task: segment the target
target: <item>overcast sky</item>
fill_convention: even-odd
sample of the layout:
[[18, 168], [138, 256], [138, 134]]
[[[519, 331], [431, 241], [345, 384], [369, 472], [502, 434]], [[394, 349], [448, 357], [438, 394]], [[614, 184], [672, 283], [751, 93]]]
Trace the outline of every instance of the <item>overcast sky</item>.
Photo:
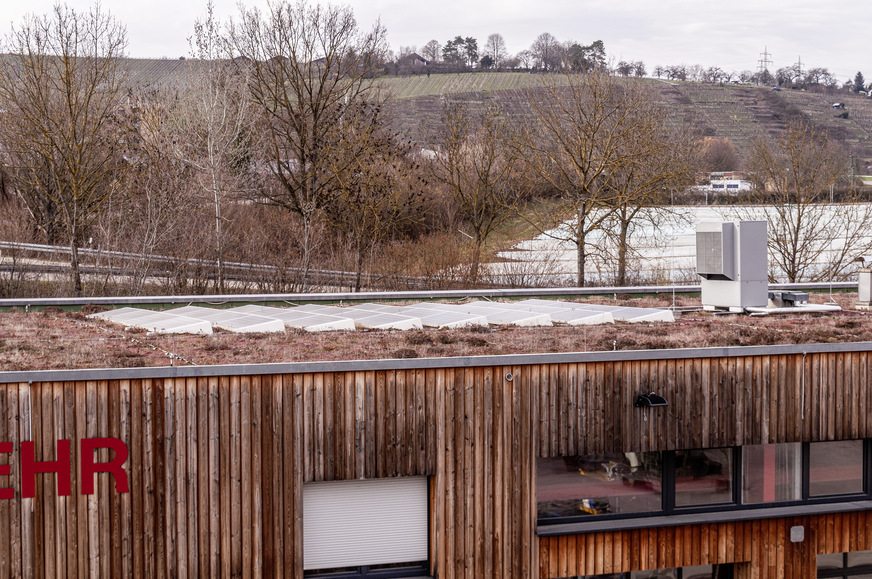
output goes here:
[[[345, 3], [353, 8], [359, 24], [367, 29], [380, 17], [393, 50], [403, 46], [422, 46], [433, 38], [442, 43], [458, 35], [476, 37], [481, 48], [490, 33], [502, 33], [511, 54], [529, 47], [537, 35], [547, 31], [561, 41], [572, 40], [585, 44], [602, 39], [610, 60], [644, 61], [650, 73], [656, 65], [697, 64], [720, 67], [727, 71], [757, 70], [766, 50], [771, 72], [801, 61], [804, 71], [811, 67], [827, 67], [842, 83], [862, 70], [867, 80], [872, 80], [872, 59], [864, 26], [872, 21], [872, 2], [831, 2], [803, 0], [595, 0], [422, 0], [351, 0]], [[127, 0], [103, 0], [102, 5], [128, 27], [129, 56], [149, 58], [188, 56], [188, 40], [195, 20], [204, 16], [206, 3], [188, 0], [150, 0], [144, 3]], [[2, 15], [3, 34], [27, 12], [46, 13], [55, 3], [49, 0], [5, 0]], [[214, 0], [216, 15], [223, 20], [238, 13], [236, 0]], [[68, 0], [70, 6], [86, 9], [93, 4], [86, 0]], [[245, 5], [265, 7], [267, 0], [248, 0]]]

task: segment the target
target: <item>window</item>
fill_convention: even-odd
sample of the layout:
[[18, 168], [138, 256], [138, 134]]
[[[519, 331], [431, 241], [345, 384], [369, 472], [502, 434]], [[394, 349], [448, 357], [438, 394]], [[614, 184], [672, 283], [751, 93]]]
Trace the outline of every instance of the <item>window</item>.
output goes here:
[[692, 566], [680, 568], [663, 569], [648, 571], [636, 571], [625, 573], [618, 573], [612, 574], [583, 576], [577, 579], [731, 579], [734, 577], [732, 564], [722, 564], [720, 565], [712, 565]]
[[661, 453], [641, 453], [609, 454], [562, 458], [542, 459], [538, 460], [538, 509], [540, 518], [567, 517], [608, 513], [639, 513], [660, 511], [661, 507]]
[[861, 551], [855, 552], [817, 555], [817, 577], [822, 578], [859, 579], [872, 579], [872, 551]]
[[870, 498], [865, 472], [871, 468], [867, 456], [872, 450], [869, 440], [756, 445], [734, 448], [697, 449], [660, 452], [637, 452], [537, 459], [538, 512], [539, 524], [583, 522], [593, 517], [633, 518], [657, 515], [717, 511], [790, 505], [808, 502], [832, 502]]
[[816, 497], [832, 495], [855, 494], [863, 492], [863, 442], [858, 440], [850, 441], [822, 442], [810, 444], [809, 461], [809, 496]]
[[725, 448], [721, 449], [675, 451], [675, 507], [681, 507], [729, 503], [733, 501], [732, 478], [732, 449]]
[[801, 499], [801, 443], [791, 443], [789, 444], [745, 446], [742, 450], [743, 459], [742, 472], [742, 500], [744, 504], [753, 504], [795, 501]]

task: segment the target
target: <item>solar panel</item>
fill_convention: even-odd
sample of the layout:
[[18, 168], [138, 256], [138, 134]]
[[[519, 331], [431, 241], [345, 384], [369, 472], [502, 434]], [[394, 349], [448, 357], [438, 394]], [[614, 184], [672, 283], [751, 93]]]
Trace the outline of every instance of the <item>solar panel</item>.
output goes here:
[[139, 328], [154, 332], [165, 333], [179, 333], [212, 334], [212, 326], [209, 322], [181, 315], [174, 314], [170, 311], [157, 311], [126, 307], [93, 314], [87, 317], [123, 324], [126, 326]]
[[218, 309], [199, 306], [185, 306], [170, 311], [173, 313], [183, 315], [210, 322], [214, 326], [229, 331], [240, 333], [271, 332], [284, 332], [285, 326], [282, 321], [253, 314], [223, 309]]
[[674, 313], [670, 309], [650, 308], [642, 308], [573, 302], [556, 301], [537, 299], [531, 299], [518, 302], [519, 304], [542, 305], [578, 310], [586, 310], [610, 313], [615, 320], [634, 322], [649, 322], [654, 321], [675, 322]]
[[611, 323], [617, 320], [632, 322], [674, 321], [674, 314], [669, 309], [639, 308], [538, 299], [530, 299], [517, 302], [497, 302], [477, 301], [461, 304], [448, 304], [428, 302], [403, 306], [374, 303], [367, 303], [344, 307], [312, 304], [285, 308], [251, 305], [227, 309], [216, 309], [199, 306], [187, 306], [165, 311], [155, 311], [136, 308], [123, 308], [90, 316], [159, 332], [211, 333], [212, 326], [236, 332], [252, 332], [283, 331], [286, 326], [304, 329], [308, 331], [351, 330], [358, 328], [408, 330], [426, 327], [457, 328], [488, 325], [551, 326], [555, 322], [574, 325]]
[[596, 325], [610, 323], [614, 323], [614, 318], [610, 312], [606, 312], [591, 310], [566, 308], [552, 305], [540, 304], [527, 304], [520, 302], [514, 306], [526, 309], [532, 312], [547, 314], [551, 317], [552, 321], [559, 322], [570, 325]]
[[420, 329], [424, 327], [419, 318], [399, 314], [395, 314], [377, 311], [364, 307], [353, 306], [341, 308], [330, 306], [303, 305], [296, 309], [313, 313], [320, 313], [337, 316], [345, 316], [352, 319], [358, 328], [373, 329], [393, 329], [397, 330]]
[[419, 304], [415, 305], [402, 307], [401, 309], [405, 314], [417, 317], [421, 320], [423, 325], [427, 327], [434, 327], [442, 329], [464, 328], [476, 326], [480, 327], [489, 325], [487, 319], [484, 315], [468, 313], [450, 306], [441, 308], [435, 307], [425, 307], [433, 304]]
[[487, 318], [489, 324], [502, 325], [511, 325], [527, 327], [534, 326], [552, 326], [552, 321], [549, 315], [522, 310], [517, 308], [513, 309], [510, 304], [492, 302], [474, 301], [464, 304], [458, 304], [459, 308], [468, 313], [483, 315]]
[[297, 307], [282, 308], [256, 305], [247, 305], [231, 309], [239, 312], [254, 314], [279, 320], [287, 326], [311, 332], [328, 331], [352, 331], [356, 329], [354, 321], [350, 318], [302, 311]]

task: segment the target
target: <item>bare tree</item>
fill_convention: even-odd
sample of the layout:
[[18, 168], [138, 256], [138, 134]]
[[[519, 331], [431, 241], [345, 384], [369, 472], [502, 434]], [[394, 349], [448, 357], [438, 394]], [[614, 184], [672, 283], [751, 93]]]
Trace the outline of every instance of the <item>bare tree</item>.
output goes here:
[[436, 63], [441, 60], [442, 48], [440, 44], [436, 39], [431, 40], [422, 47], [422, 52], [421, 56], [426, 59], [430, 63]]
[[624, 140], [618, 147], [622, 160], [606, 173], [604, 186], [611, 190], [608, 200], [611, 211], [603, 229], [615, 245], [617, 267], [616, 284], [622, 286], [628, 283], [628, 266], [634, 245], [632, 237], [644, 224], [655, 236], [661, 223], [670, 211], [668, 204], [670, 192], [683, 189], [692, 183], [695, 173], [694, 140], [687, 126], [674, 127], [664, 106], [657, 104], [651, 91], [638, 88], [647, 97], [641, 102], [637, 102], [634, 114], [632, 137]]
[[517, 151], [511, 146], [509, 130], [504, 116], [498, 108], [490, 107], [480, 115], [461, 104], [449, 104], [443, 116], [443, 127], [439, 154], [435, 158], [436, 178], [446, 184], [459, 208], [459, 214], [471, 229], [473, 238], [473, 252], [470, 276], [474, 284], [478, 279], [483, 247], [494, 230], [513, 214], [520, 197], [514, 173], [518, 163]]
[[[590, 251], [589, 236], [602, 228], [619, 199], [616, 190], [608, 186], [609, 177], [627, 166], [638, 153], [626, 145], [648, 130], [648, 123], [642, 111], [646, 110], [646, 97], [632, 85], [625, 85], [606, 72], [594, 69], [586, 75], [567, 74], [564, 83], [546, 82], [542, 89], [528, 91], [528, 101], [533, 114], [519, 141], [523, 156], [530, 169], [558, 195], [558, 209], [536, 219], [534, 225], [557, 240], [569, 242], [575, 246], [577, 257], [577, 284], [585, 286], [586, 262]], [[563, 221], [557, 230], [551, 228]]]
[[785, 276], [788, 282], [827, 281], [843, 276], [856, 255], [872, 251], [872, 244], [867, 237], [872, 224], [872, 207], [849, 192], [838, 203], [830, 202], [831, 189], [846, 172], [847, 163], [843, 152], [823, 134], [800, 118], [789, 122], [786, 132], [775, 142], [765, 139], [755, 141], [747, 169], [756, 189], [756, 201], [764, 207], [742, 209], [743, 217], [766, 219], [768, 226], [770, 265], [774, 266], [773, 279]]
[[491, 65], [497, 68], [502, 68], [504, 62], [507, 56], [507, 53], [505, 41], [502, 35], [498, 33], [493, 33], [488, 36], [485, 46], [485, 55], [491, 57], [493, 64]]
[[700, 168], [708, 172], [733, 171], [738, 169], [742, 163], [734, 144], [730, 139], [723, 137], [704, 137], [698, 144], [698, 156]]
[[356, 272], [354, 290], [360, 292], [365, 258], [368, 252], [384, 240], [401, 233], [419, 220], [420, 216], [418, 209], [422, 200], [419, 184], [413, 175], [413, 164], [410, 157], [412, 147], [410, 142], [402, 142], [390, 131], [382, 117], [382, 105], [358, 101], [345, 108], [335, 128], [334, 139], [328, 154], [330, 162], [329, 168], [335, 180], [334, 199], [327, 209], [327, 218], [332, 226], [350, 237], [356, 252]]
[[313, 250], [312, 223], [333, 197], [336, 171], [331, 170], [327, 151], [333, 131], [347, 105], [364, 98], [372, 86], [372, 80], [386, 48], [384, 30], [378, 22], [369, 32], [361, 33], [350, 9], [310, 4], [304, 0], [295, 3], [279, 2], [270, 4], [266, 12], [240, 7], [240, 20], [230, 24], [229, 41], [236, 55], [235, 63], [250, 70], [250, 95], [264, 123], [260, 130], [270, 170], [278, 180], [278, 186], [261, 191], [256, 200], [278, 206], [299, 216], [303, 225], [303, 285], [305, 290]]
[[222, 209], [228, 197], [242, 194], [246, 188], [251, 152], [255, 147], [255, 131], [252, 125], [252, 106], [247, 94], [250, 68], [234, 66], [228, 58], [227, 50], [221, 38], [220, 24], [213, 15], [213, 4], [208, 2], [206, 19], [196, 21], [194, 35], [191, 39], [194, 60], [188, 60], [191, 87], [181, 92], [173, 107], [164, 117], [164, 123], [155, 130], [172, 133], [165, 141], [177, 159], [196, 170], [198, 184], [205, 197], [212, 206], [214, 219], [214, 247], [218, 265], [217, 288], [220, 293], [225, 293], [225, 252], [223, 231], [225, 218]]
[[552, 34], [546, 32], [537, 36], [530, 48], [531, 53], [537, 66], [546, 72], [553, 71], [558, 68], [561, 58], [561, 45]]
[[[78, 250], [88, 227], [102, 205], [115, 189], [125, 168], [121, 149], [129, 142], [125, 117], [118, 112], [122, 105], [122, 75], [117, 65], [126, 45], [125, 28], [98, 6], [86, 13], [58, 4], [49, 15], [26, 17], [5, 39], [7, 50], [13, 54], [4, 59], [0, 68], [0, 137], [6, 148], [9, 173], [14, 187], [36, 215], [49, 207], [58, 212], [70, 249], [71, 276], [74, 294], [82, 295], [82, 286]], [[55, 216], [42, 215], [48, 220]]]

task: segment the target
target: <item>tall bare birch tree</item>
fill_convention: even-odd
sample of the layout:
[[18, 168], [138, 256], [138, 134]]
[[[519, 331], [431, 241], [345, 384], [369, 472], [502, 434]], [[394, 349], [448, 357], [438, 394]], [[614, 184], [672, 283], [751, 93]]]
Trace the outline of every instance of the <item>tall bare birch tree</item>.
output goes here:
[[196, 21], [194, 35], [191, 39], [193, 59], [188, 61], [191, 86], [180, 92], [175, 102], [165, 99], [167, 103], [172, 102], [172, 108], [166, 111], [164, 126], [159, 130], [172, 132], [172, 136], [167, 140], [175, 156], [182, 162], [195, 170], [197, 182], [203, 195], [212, 206], [214, 217], [214, 248], [218, 266], [217, 291], [225, 294], [225, 252], [223, 208], [229, 197], [239, 196], [246, 191], [250, 169], [249, 160], [256, 143], [251, 104], [247, 93], [250, 68], [246, 66], [235, 66], [228, 57], [230, 53], [222, 37], [221, 23], [214, 17], [213, 4], [208, 2], [206, 19]]
[[71, 276], [74, 294], [82, 295], [82, 286], [78, 249], [93, 218], [116, 187], [124, 170], [123, 151], [129, 140], [124, 115], [119, 113], [123, 104], [122, 75], [117, 64], [126, 46], [126, 30], [112, 16], [97, 7], [82, 13], [64, 5], [57, 5], [49, 15], [29, 15], [5, 37], [4, 50], [12, 54], [3, 58], [0, 68], [0, 138], [6, 150], [6, 161], [13, 188], [20, 194], [36, 216], [46, 207], [55, 208], [71, 251]]
[[231, 23], [228, 36], [239, 65], [250, 67], [250, 94], [257, 111], [263, 118], [262, 138], [269, 168], [280, 185], [259, 193], [258, 201], [275, 205], [298, 215], [303, 225], [303, 286], [305, 290], [313, 250], [313, 222], [333, 197], [336, 172], [327, 153], [331, 140], [331, 132], [340, 121], [343, 107], [366, 96], [372, 87], [372, 78], [386, 49], [385, 32], [378, 22], [368, 33], [360, 30], [350, 8], [311, 4], [304, 0], [295, 3], [281, 2], [270, 3], [265, 11], [241, 7], [239, 20]]

